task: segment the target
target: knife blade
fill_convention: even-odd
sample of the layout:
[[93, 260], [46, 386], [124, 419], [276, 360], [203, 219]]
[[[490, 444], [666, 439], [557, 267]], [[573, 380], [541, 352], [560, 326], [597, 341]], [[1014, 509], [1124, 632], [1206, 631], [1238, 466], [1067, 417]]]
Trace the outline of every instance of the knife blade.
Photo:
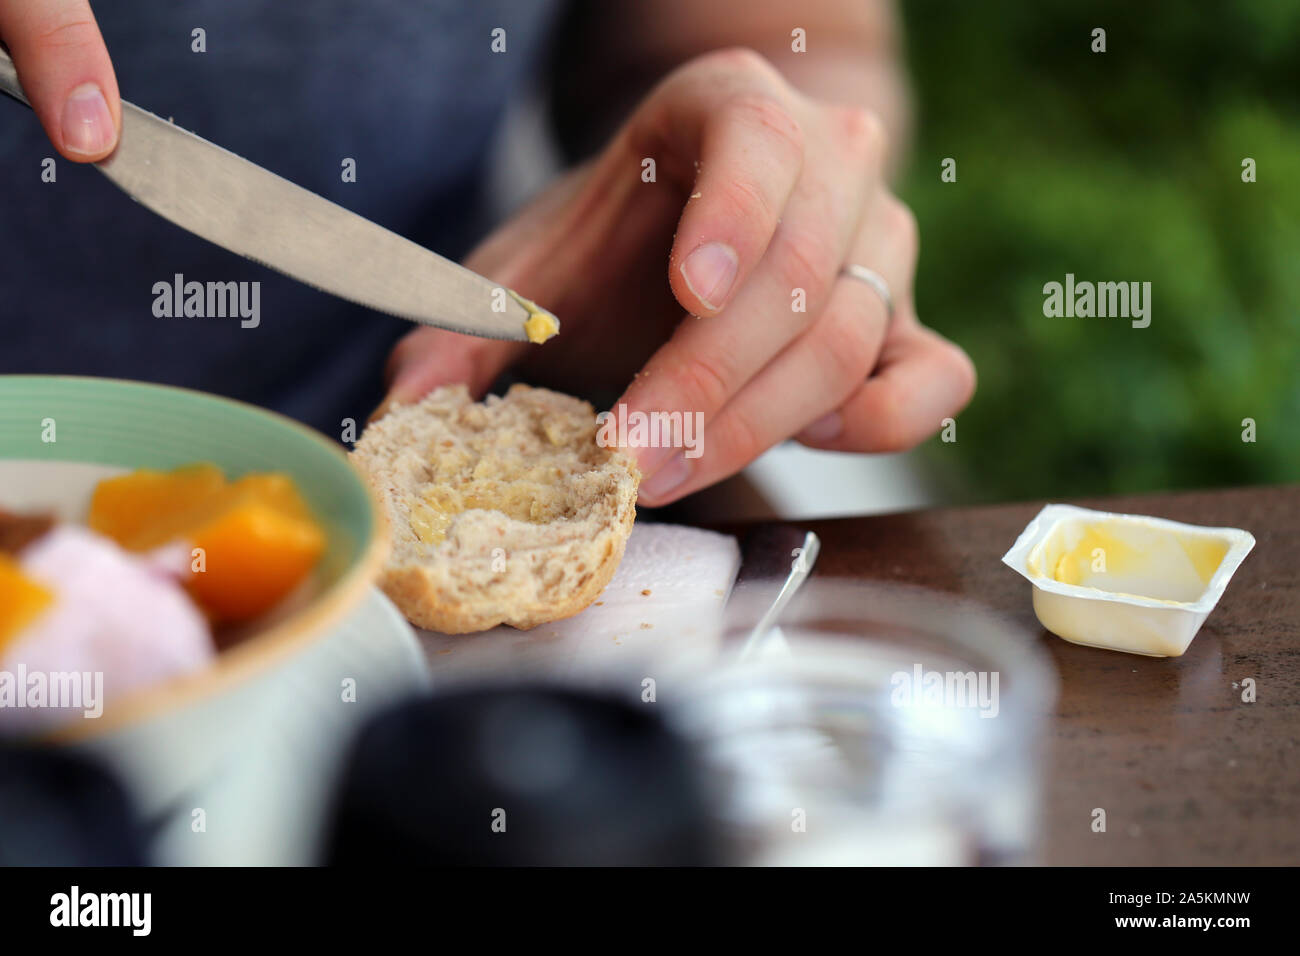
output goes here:
[[[121, 136], [115, 152], [95, 166], [137, 202], [182, 228], [224, 248], [342, 299], [415, 322], [481, 337], [521, 341], [540, 341], [558, 331], [558, 319], [512, 291], [123, 99]], [[0, 90], [28, 106], [11, 58], [0, 48]]]

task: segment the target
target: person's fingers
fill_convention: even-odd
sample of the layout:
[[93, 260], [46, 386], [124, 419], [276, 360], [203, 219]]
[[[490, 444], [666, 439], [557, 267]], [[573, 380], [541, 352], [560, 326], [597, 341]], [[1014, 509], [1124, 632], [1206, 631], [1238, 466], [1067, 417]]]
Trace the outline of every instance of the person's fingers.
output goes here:
[[[773, 239], [757, 269], [726, 310], [717, 316], [684, 322], [655, 354], [621, 399], [631, 409], [645, 413], [661, 411], [701, 414], [709, 423], [771, 360], [806, 331], [825, 307], [837, 275], [852, 246], [872, 197], [879, 193], [878, 174], [883, 151], [878, 124], [861, 111], [837, 110], [821, 118], [829, 128], [818, 130], [819, 155], [810, 154]], [[648, 448], [634, 452], [648, 479], [673, 456], [670, 449]], [[658, 483], [646, 482], [653, 491]]]
[[[656, 151], [666, 152], [667, 174], [692, 185], [669, 257], [669, 281], [680, 304], [693, 315], [714, 315], [726, 306], [764, 254], [803, 167], [805, 139], [795, 112], [796, 99], [775, 69], [751, 50], [726, 50], [702, 58], [667, 79], [633, 117], [627, 134], [652, 157]], [[684, 171], [687, 160], [693, 172]]]
[[7, 45], [24, 91], [54, 147], [63, 157], [78, 162], [95, 162], [107, 156], [116, 148], [121, 122], [121, 108], [117, 84], [110, 58], [87, 0], [0, 0], [0, 39]]
[[970, 401], [976, 386], [976, 373], [972, 361], [960, 347], [931, 330], [918, 325], [907, 325], [891, 336], [882, 354], [880, 368], [839, 407], [796, 436], [801, 443], [819, 449], [860, 452], [895, 452], [908, 449], [941, 429], [945, 418], [953, 417]]
[[[677, 456], [642, 484], [641, 498], [649, 506], [665, 504], [735, 473], [774, 445], [789, 438], [843, 403], [857, 390], [876, 365], [889, 320], [884, 301], [874, 288], [849, 276], [835, 279], [826, 306], [810, 329], [790, 344], [744, 386], [705, 427], [698, 457]], [[869, 265], [885, 277], [903, 309], [910, 309], [910, 285], [915, 266], [917, 246], [915, 220], [902, 204], [880, 189], [867, 208], [857, 238], [846, 254], [846, 260]]]
[[768, 449], [790, 437], [848, 399], [860, 387], [876, 363], [886, 329], [887, 315], [883, 301], [871, 287], [844, 277], [835, 284], [827, 307], [810, 330], [787, 348], [745, 386], [704, 429], [698, 457], [690, 458], [684, 452], [642, 483], [640, 498], [648, 506], [664, 505], [739, 471]]
[[804, 154], [804, 136], [795, 114], [796, 96], [768, 61], [750, 50], [722, 50], [700, 58], [666, 78], [650, 95], [621, 133], [632, 153], [654, 159], [664, 175], [690, 192], [669, 257], [669, 281], [678, 300], [693, 315], [711, 315], [721, 310], [761, 258], [799, 176]]

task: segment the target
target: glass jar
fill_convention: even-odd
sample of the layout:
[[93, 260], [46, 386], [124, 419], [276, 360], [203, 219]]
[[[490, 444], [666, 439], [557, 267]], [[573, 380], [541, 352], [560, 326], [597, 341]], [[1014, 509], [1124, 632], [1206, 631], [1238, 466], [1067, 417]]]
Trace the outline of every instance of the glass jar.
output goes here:
[[1056, 676], [1036, 636], [972, 602], [908, 587], [812, 578], [755, 652], [737, 655], [766, 605], [730, 606], [722, 656], [668, 681], [671, 720], [696, 744], [706, 768], [716, 826], [728, 863], [791, 865], [999, 865], [1034, 863], [1039, 814], [1042, 736], [1052, 713]]

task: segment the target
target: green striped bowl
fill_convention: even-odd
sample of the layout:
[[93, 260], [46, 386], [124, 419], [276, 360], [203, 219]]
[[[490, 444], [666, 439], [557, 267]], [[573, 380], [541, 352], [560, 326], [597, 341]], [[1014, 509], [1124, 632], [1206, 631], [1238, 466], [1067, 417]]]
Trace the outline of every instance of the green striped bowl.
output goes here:
[[254, 406], [190, 390], [128, 381], [79, 377], [14, 375], [0, 377], [0, 506], [52, 507], [65, 518], [81, 518], [95, 480], [109, 472], [139, 468], [167, 469], [195, 462], [211, 462], [234, 478], [251, 471], [278, 471], [290, 474], [327, 532], [327, 547], [310, 594], [288, 614], [275, 616], [220, 655], [211, 669], [109, 704], [101, 720], [77, 721], [62, 737], [94, 737], [230, 688], [327, 631], [362, 601], [387, 552], [387, 535], [374, 498], [339, 446], [298, 422]]

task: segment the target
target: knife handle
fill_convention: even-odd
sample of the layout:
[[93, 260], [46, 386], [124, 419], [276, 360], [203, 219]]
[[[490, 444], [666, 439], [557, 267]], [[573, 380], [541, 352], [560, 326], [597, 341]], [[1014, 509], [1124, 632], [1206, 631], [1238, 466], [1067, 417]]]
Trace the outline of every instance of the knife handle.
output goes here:
[[15, 66], [6, 49], [0, 44], [0, 90], [25, 105], [31, 106], [19, 82]]

